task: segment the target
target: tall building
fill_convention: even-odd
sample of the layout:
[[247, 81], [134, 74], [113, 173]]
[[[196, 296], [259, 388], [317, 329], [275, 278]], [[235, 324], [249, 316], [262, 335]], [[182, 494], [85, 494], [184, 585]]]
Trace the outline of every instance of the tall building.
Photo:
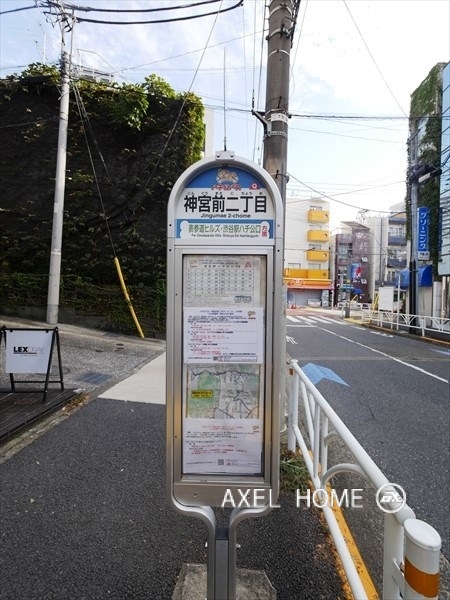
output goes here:
[[440, 179], [440, 200], [439, 204], [440, 218], [440, 230], [438, 264], [438, 274], [442, 277], [441, 316], [445, 318], [450, 318], [450, 62], [444, 68], [442, 72], [442, 126], [441, 145], [440, 168], [441, 172]]
[[330, 306], [333, 288], [330, 276], [330, 268], [329, 261], [330, 257], [329, 244], [330, 237], [329, 226], [329, 201], [322, 199], [310, 199], [300, 198], [290, 191], [287, 198], [286, 207], [284, 283], [287, 287], [287, 296], [288, 306]]
[[395, 285], [398, 280], [400, 272], [407, 268], [408, 258], [406, 233], [407, 221], [404, 202], [397, 205], [391, 207], [391, 213], [387, 216], [376, 216], [367, 218], [367, 225], [370, 229], [369, 244], [369, 294], [373, 299], [381, 286]]
[[[410, 248], [408, 291], [408, 306], [410, 314], [430, 315], [438, 317], [449, 314], [449, 293], [448, 286], [450, 270], [444, 256], [450, 251], [448, 208], [448, 168], [448, 126], [449, 105], [448, 76], [448, 63], [438, 63], [430, 71], [428, 75], [420, 85], [411, 95], [411, 102], [409, 124], [409, 182], [406, 208], [409, 226]], [[424, 282], [425, 273], [433, 273]]]
[[369, 281], [370, 269], [370, 243], [371, 231], [367, 226], [355, 221], [341, 223], [341, 231], [333, 236], [332, 242], [334, 266], [333, 270], [334, 286], [334, 304], [353, 300], [364, 303], [372, 301]]

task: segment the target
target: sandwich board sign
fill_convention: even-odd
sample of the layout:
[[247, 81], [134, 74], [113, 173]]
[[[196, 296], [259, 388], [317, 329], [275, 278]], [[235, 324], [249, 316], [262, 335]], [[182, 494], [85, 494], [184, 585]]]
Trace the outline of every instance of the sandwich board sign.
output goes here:
[[256, 164], [223, 150], [190, 166], [178, 179], [170, 195], [168, 211], [167, 268], [167, 361], [166, 367], [167, 437], [167, 478], [169, 498], [176, 507], [185, 512], [191, 508], [197, 515], [201, 508], [238, 504], [244, 490], [249, 498], [257, 498], [257, 505], [246, 505], [265, 511], [278, 496], [279, 458], [279, 408], [282, 389], [280, 362], [284, 351], [281, 322], [284, 314], [282, 289], [283, 247], [283, 211], [280, 193], [270, 175]]

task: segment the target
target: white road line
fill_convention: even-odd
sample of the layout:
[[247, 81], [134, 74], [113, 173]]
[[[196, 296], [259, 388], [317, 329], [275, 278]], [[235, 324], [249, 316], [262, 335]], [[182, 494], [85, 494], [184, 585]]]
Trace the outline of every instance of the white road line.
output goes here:
[[298, 316], [300, 317], [296, 317], [297, 321], [301, 323], [306, 322], [304, 323], [312, 324], [315, 322], [310, 318], [302, 316]]
[[327, 331], [330, 334], [361, 347], [365, 348], [373, 352], [381, 355], [392, 360], [422, 373], [445, 383], [450, 383], [450, 380], [441, 377], [409, 363], [381, 351], [373, 348], [365, 344], [352, 340], [334, 332], [323, 328], [323, 331]]
[[331, 319], [329, 320], [324, 319], [326, 318], [316, 317], [311, 317], [312, 320], [323, 323], [328, 324], [332, 323], [333, 321]]
[[334, 324], [340, 324], [338, 325], [346, 324], [343, 320], [339, 319], [334, 319], [329, 317], [323, 316], [320, 318], [323, 319], [327, 322]]
[[329, 324], [346, 325], [344, 321], [323, 316], [319, 317], [313, 316], [308, 317], [300, 316], [295, 317], [290, 315], [286, 318], [294, 322], [300, 322], [304, 321], [310, 323], [320, 322], [321, 323]]

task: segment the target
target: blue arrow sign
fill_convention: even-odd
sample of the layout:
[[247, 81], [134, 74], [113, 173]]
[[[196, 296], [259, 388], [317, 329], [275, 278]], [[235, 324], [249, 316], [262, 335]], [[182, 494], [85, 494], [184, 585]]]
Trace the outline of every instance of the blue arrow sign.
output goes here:
[[323, 379], [328, 379], [335, 382], [347, 386], [349, 385], [333, 371], [331, 369], [318, 365], [312, 363], [308, 363], [308, 364], [302, 367], [301, 366], [302, 370], [311, 382], [315, 385]]

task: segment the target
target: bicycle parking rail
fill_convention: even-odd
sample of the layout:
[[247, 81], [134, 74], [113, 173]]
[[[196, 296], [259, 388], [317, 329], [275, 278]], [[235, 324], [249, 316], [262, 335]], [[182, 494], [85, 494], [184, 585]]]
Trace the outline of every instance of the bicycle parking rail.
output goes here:
[[[439, 560], [441, 540], [436, 530], [426, 523], [417, 519], [413, 511], [406, 503], [404, 498], [399, 498], [394, 484], [390, 482], [352, 434], [340, 418], [298, 365], [296, 359], [289, 361], [288, 384], [288, 403], [289, 409], [288, 432], [288, 449], [294, 452], [299, 445], [315, 490], [326, 490], [330, 480], [335, 474], [345, 472], [359, 475], [369, 481], [378, 490], [384, 489], [384, 495], [389, 498], [386, 505], [388, 509], [384, 516], [383, 543], [384, 548], [382, 600], [408, 600], [438, 597], [439, 577]], [[359, 600], [368, 600], [368, 595], [340, 528], [332, 507], [324, 503], [322, 509], [353, 594]], [[328, 446], [337, 439], [351, 452], [354, 462], [328, 466]], [[303, 406], [307, 432], [302, 432], [299, 423], [299, 403]]]

